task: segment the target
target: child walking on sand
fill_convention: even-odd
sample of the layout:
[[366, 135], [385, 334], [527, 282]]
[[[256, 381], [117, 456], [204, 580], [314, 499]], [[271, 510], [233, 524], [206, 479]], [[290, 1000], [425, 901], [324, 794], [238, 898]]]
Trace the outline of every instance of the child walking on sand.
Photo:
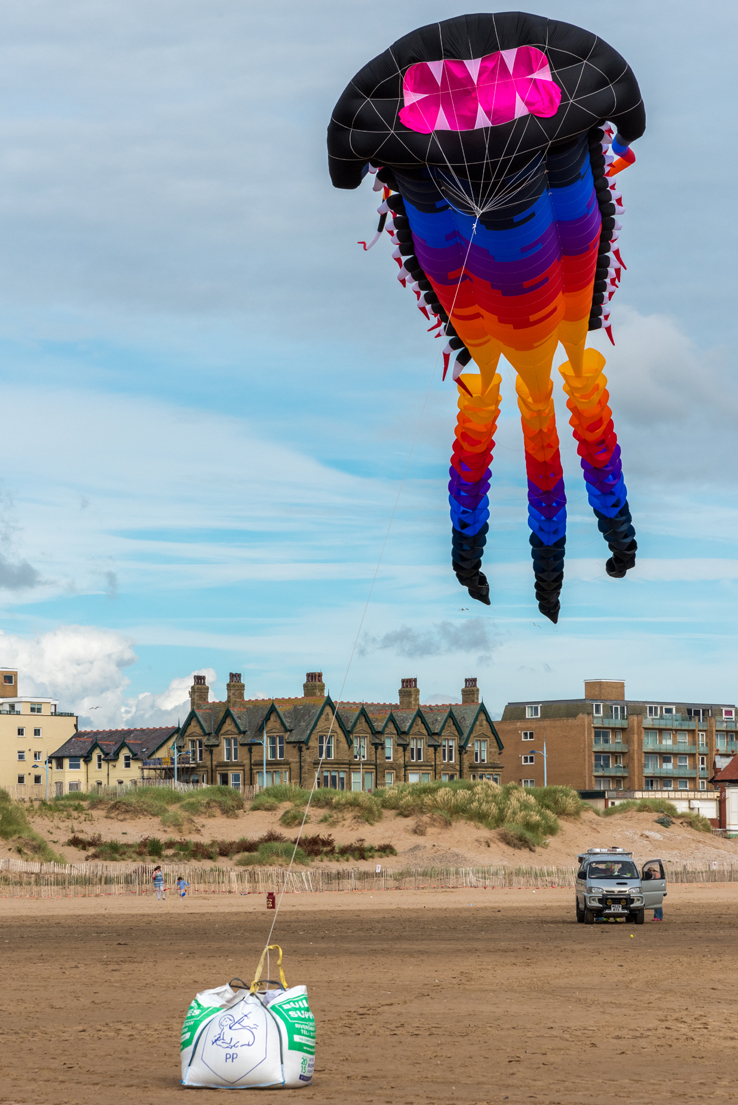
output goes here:
[[154, 869], [152, 876], [153, 883], [157, 899], [165, 900], [165, 894], [164, 881], [161, 867], [157, 865]]
[[180, 895], [183, 900], [186, 896], [186, 891], [190, 884], [186, 882], [182, 876], [179, 876], [176, 881], [176, 885]]

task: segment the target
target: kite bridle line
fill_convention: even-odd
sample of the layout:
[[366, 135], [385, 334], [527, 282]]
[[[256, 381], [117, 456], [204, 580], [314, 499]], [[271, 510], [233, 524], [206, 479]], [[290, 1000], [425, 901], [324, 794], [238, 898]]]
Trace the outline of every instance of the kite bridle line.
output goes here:
[[[318, 785], [319, 776], [333, 732], [338, 709], [346, 685], [385, 552], [419, 434], [432, 387], [439, 365], [441, 354], [440, 350], [434, 362], [402, 476], [382, 544], [365, 603], [359, 622], [337, 699], [334, 703], [330, 726], [323, 743], [323, 754], [319, 760], [301, 824], [294, 845], [293, 851], [275, 907], [275, 912], [264, 947], [267, 957], [267, 978], [269, 974], [269, 949], [284, 895], [293, 866], [312, 800]], [[474, 222], [451, 308], [448, 314], [450, 324], [479, 220], [478, 215]]]

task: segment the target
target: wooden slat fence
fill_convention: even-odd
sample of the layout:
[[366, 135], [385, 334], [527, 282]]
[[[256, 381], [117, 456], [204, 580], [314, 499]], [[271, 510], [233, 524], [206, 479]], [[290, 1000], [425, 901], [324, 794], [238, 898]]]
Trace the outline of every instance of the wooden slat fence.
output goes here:
[[[365, 869], [321, 866], [295, 867], [288, 876], [286, 893], [304, 893], [426, 889], [464, 889], [573, 887], [576, 867], [455, 867], [382, 869], [379, 873]], [[0, 861], [0, 898], [24, 897], [39, 898], [149, 895], [153, 893], [152, 875], [154, 864], [113, 863], [43, 864], [31, 861], [4, 859]], [[162, 868], [166, 886], [173, 888], [175, 879], [181, 874], [190, 885], [189, 894], [264, 894], [268, 891], [280, 892], [284, 883], [285, 868], [230, 867], [163, 863]], [[666, 864], [668, 880], [673, 883], [721, 883], [738, 881], [738, 865]]]

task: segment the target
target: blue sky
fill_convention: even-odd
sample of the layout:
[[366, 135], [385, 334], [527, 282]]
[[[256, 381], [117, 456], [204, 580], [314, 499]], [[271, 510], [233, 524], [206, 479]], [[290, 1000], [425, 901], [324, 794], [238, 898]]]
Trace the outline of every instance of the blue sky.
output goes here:
[[586, 500], [562, 400], [558, 406], [570, 517], [562, 617], [555, 628], [536, 611], [527, 539], [522, 440], [509, 369], [493, 473], [491, 535], [484, 564], [492, 585], [492, 608], [474, 605], [453, 578], [445, 484], [455, 416], [455, 389], [439, 380], [437, 347], [396, 276], [388, 239], [367, 255], [355, 244], [374, 229], [375, 194], [332, 190], [326, 169], [325, 132], [332, 106], [352, 74], [404, 32], [466, 10], [433, 0], [272, 1], [267, 8], [235, 0], [5, 1], [0, 16], [0, 382], [4, 414], [0, 439], [0, 664], [20, 665], [27, 691], [52, 693], [90, 722], [153, 724], [181, 713], [192, 671], [206, 670], [219, 697], [230, 670], [242, 671], [249, 694], [299, 694], [305, 670], [322, 669], [334, 697], [340, 691], [413, 440], [418, 435], [343, 694], [353, 698], [392, 700], [402, 676], [417, 675], [423, 699], [458, 699], [465, 675], [476, 675], [493, 712], [510, 699], [579, 695], [586, 676], [624, 678], [632, 697], [733, 701], [737, 591], [735, 240], [732, 214], [735, 5], [716, 0], [698, 17], [692, 3], [554, 1], [532, 10], [596, 30], [626, 57], [640, 79], [649, 125], [622, 184], [627, 210], [621, 244], [628, 270], [613, 306], [616, 349], [602, 344], [640, 549], [638, 567], [620, 582], [604, 576], [605, 550]]

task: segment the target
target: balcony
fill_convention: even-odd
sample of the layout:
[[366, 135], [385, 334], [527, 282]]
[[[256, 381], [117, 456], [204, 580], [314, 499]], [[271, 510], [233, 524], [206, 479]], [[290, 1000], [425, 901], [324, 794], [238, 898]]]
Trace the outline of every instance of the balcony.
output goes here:
[[628, 727], [628, 718], [609, 718], [594, 716], [593, 719], [594, 728], [602, 728], [606, 729], [611, 728], [624, 729]]
[[621, 765], [605, 768], [595, 765], [593, 771], [596, 776], [612, 776], [622, 777], [628, 775], [628, 767], [625, 765]]
[[593, 747], [597, 752], [612, 753], [620, 754], [629, 752], [629, 745], [618, 741], [612, 741], [607, 744], [600, 743], [595, 739], [593, 743]]
[[663, 750], [668, 753], [673, 752], [676, 754], [696, 754], [697, 750], [697, 745], [693, 744], [684, 744], [676, 742], [659, 743], [653, 738], [643, 738], [643, 749]]
[[708, 778], [710, 773], [708, 768], [701, 767], [699, 770], [699, 774], [700, 778]]
[[643, 716], [643, 728], [661, 728], [680, 729], [687, 730], [697, 728], [697, 720], [685, 718], [678, 714], [655, 718]]
[[644, 765], [643, 772], [645, 776], [652, 777], [696, 777], [698, 769], [695, 767], [685, 767], [681, 766], [663, 767], [657, 768]]
[[736, 719], [721, 719], [715, 721], [715, 726], [716, 730], [736, 730]]

